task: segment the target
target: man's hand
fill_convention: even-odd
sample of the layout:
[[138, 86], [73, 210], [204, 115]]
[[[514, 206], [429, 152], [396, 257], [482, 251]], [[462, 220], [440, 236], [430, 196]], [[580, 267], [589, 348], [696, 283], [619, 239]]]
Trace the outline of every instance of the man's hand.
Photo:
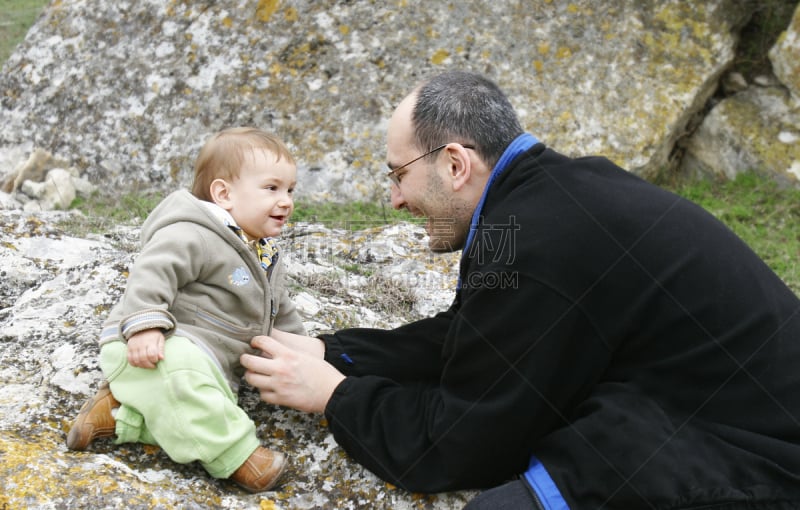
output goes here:
[[241, 363], [247, 370], [245, 374], [246, 381], [260, 391], [261, 399], [269, 403], [290, 407], [307, 412], [323, 413], [328, 402], [335, 389], [345, 376], [319, 356], [302, 350], [296, 350], [268, 336], [259, 336], [252, 339], [251, 346], [262, 351], [262, 356], [246, 354], [241, 356]]
[[155, 368], [158, 362], [164, 359], [164, 354], [165, 338], [163, 332], [159, 329], [148, 329], [137, 333], [131, 336], [128, 340], [127, 345], [128, 351], [127, 355], [128, 363], [132, 366], [143, 368], [151, 369]]
[[305, 352], [305, 353], [323, 360], [325, 352], [325, 346], [323, 341], [318, 338], [304, 336], [286, 332], [273, 328], [270, 336], [285, 346], [297, 351]]

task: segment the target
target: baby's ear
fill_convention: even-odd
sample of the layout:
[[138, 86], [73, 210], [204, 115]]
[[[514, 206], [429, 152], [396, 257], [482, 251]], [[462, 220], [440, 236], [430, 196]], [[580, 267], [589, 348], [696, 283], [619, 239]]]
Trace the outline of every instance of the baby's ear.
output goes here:
[[224, 209], [229, 210], [232, 208], [230, 193], [230, 188], [227, 182], [222, 179], [215, 179], [210, 186], [210, 195], [213, 202]]

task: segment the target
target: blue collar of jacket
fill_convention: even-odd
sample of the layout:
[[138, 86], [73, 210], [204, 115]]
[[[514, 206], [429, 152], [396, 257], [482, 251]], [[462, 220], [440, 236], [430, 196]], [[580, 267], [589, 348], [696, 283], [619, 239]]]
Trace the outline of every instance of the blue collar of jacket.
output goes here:
[[[472, 217], [468, 236], [464, 245], [462, 255], [462, 259], [468, 251], [478, 226], [481, 217], [484, 204], [489, 191], [497, 178], [509, 165], [518, 155], [528, 150], [540, 141], [534, 136], [527, 133], [523, 133], [513, 140], [506, 149], [492, 170], [485, 186], [481, 197], [476, 207]], [[459, 280], [457, 285], [457, 289], [461, 289], [461, 280], [459, 275]]]

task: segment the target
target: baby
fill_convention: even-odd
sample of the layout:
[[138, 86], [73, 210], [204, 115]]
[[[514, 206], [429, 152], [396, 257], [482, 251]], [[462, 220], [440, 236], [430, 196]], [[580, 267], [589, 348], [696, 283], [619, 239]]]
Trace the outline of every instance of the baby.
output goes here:
[[115, 443], [137, 442], [158, 445], [177, 463], [199, 461], [212, 477], [231, 480], [251, 493], [270, 490], [288, 465], [285, 455], [260, 446], [254, 423], [237, 404], [238, 386], [244, 371], [239, 361], [241, 353], [253, 352], [249, 342], [254, 336], [270, 334], [273, 328], [304, 335], [305, 330], [285, 287], [285, 277], [275, 240], [292, 213], [297, 166], [285, 145], [277, 138], [256, 128], [228, 128], [212, 136], [199, 152], [191, 194], [183, 189], [170, 194], [152, 211], [141, 229], [142, 248], [133, 265], [122, 301], [111, 311], [100, 336], [100, 367], [108, 382], [82, 407], [67, 437], [67, 448], [83, 451], [96, 438], [116, 436]]

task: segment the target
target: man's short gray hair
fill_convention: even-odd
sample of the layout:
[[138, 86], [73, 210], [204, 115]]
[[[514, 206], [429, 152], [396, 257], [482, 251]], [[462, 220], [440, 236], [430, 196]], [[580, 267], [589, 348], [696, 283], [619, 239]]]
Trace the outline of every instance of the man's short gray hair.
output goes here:
[[415, 140], [420, 150], [426, 152], [446, 143], [455, 142], [474, 145], [478, 155], [492, 168], [509, 144], [523, 131], [516, 113], [503, 91], [493, 82], [480, 74], [463, 71], [447, 71], [428, 80], [418, 87], [412, 118]]

